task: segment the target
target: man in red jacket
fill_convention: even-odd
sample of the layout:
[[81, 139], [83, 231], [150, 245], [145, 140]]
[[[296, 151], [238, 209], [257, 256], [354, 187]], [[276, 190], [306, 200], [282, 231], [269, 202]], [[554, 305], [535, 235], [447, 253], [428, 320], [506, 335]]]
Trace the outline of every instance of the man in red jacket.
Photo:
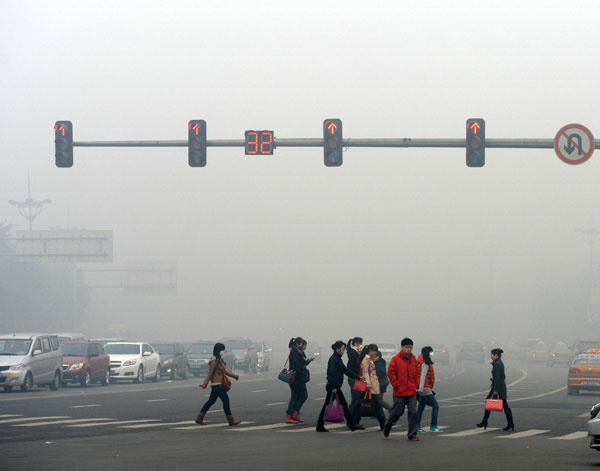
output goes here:
[[394, 423], [396, 423], [403, 414], [406, 406], [408, 407], [408, 439], [412, 441], [418, 441], [417, 433], [418, 429], [417, 410], [417, 400], [416, 395], [420, 379], [420, 375], [416, 357], [412, 354], [413, 342], [410, 338], [404, 338], [401, 343], [401, 351], [391, 359], [388, 371], [388, 375], [390, 383], [393, 387], [393, 406], [383, 432], [385, 437], [388, 437]]

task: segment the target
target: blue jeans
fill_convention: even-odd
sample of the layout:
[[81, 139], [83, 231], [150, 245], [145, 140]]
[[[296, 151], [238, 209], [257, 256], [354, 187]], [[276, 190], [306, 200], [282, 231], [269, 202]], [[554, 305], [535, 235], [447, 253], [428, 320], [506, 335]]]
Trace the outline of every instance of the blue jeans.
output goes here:
[[299, 412], [308, 397], [308, 391], [307, 393], [306, 383], [301, 383], [297, 384], [292, 384], [290, 388], [291, 388], [291, 396], [286, 413], [288, 415], [292, 415], [295, 410]]
[[421, 426], [421, 421], [424, 410], [428, 404], [432, 409], [431, 427], [437, 427], [437, 424], [439, 408], [438, 402], [433, 394], [429, 395], [419, 395], [419, 402], [417, 414], [417, 418], [419, 427]]
[[204, 405], [200, 411], [206, 414], [210, 407], [214, 404], [219, 397], [223, 404], [223, 408], [226, 416], [232, 415], [230, 408], [230, 402], [228, 394], [223, 385], [216, 385], [211, 387], [211, 394], [208, 400]]

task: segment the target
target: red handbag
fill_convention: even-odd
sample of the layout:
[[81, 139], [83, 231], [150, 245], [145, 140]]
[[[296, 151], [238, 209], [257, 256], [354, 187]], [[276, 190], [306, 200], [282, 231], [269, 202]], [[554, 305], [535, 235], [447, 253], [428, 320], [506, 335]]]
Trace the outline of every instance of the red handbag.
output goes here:
[[503, 400], [499, 398], [499, 397], [498, 393], [493, 393], [493, 394], [490, 399], [486, 400], [485, 410], [488, 411], [502, 411], [503, 409]]
[[363, 393], [367, 391], [367, 383], [364, 381], [360, 380], [356, 380], [352, 388], [354, 391], [363, 392]]

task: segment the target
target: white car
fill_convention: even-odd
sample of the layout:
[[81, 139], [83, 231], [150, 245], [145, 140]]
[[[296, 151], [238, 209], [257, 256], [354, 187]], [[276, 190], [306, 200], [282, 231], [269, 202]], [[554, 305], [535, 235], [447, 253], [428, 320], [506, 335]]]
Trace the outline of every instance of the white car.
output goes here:
[[600, 418], [599, 414], [600, 410], [600, 404], [596, 404], [596, 405], [592, 407], [590, 414], [590, 418], [588, 422], [588, 435], [590, 439], [590, 447], [599, 451], [600, 451]]
[[150, 344], [141, 342], [112, 342], [106, 344], [104, 347], [105, 352], [110, 355], [110, 381], [114, 382], [118, 380], [133, 380], [134, 384], [143, 382], [145, 378], [152, 378], [153, 383], [160, 381], [160, 357], [158, 353]]

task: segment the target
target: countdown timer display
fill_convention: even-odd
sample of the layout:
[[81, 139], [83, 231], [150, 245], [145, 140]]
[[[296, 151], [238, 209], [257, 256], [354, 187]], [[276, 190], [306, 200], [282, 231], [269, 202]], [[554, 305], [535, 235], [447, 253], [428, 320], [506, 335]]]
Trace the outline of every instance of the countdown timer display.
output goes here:
[[274, 145], [274, 131], [262, 130], [258, 131], [254, 130], [245, 131], [245, 155], [273, 155]]

